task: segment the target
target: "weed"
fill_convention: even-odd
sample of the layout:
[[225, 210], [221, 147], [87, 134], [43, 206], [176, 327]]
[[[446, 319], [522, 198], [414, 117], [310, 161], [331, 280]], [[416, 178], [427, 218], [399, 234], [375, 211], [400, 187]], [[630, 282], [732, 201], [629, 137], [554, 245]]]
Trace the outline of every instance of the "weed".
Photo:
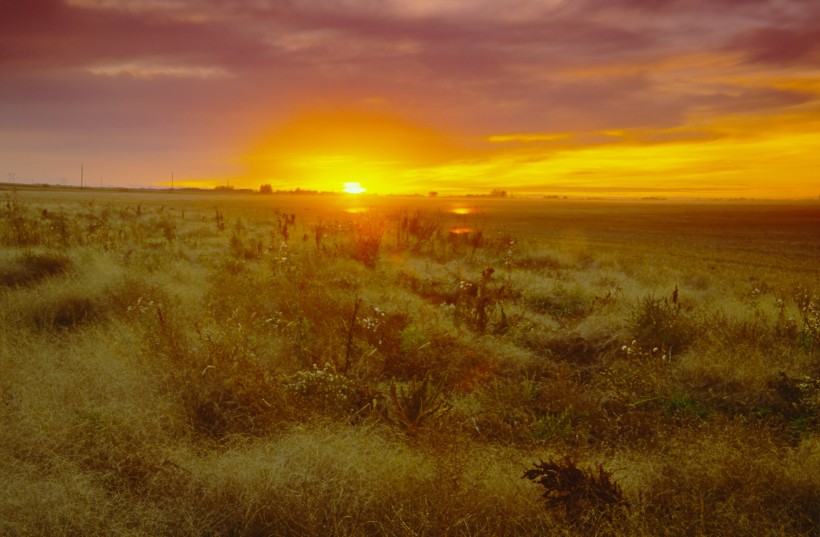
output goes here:
[[348, 416], [366, 411], [375, 411], [379, 405], [379, 397], [364, 385], [340, 373], [336, 372], [332, 365], [326, 364], [320, 369], [315, 366], [310, 370], [298, 372], [284, 379], [284, 387], [286, 391], [297, 403], [300, 409], [337, 417], [342, 416]]
[[28, 208], [15, 193], [6, 194], [6, 200], [0, 215], [0, 222], [2, 226], [0, 230], [0, 239], [4, 245], [15, 246], [32, 246], [41, 244], [45, 236], [44, 230], [38, 221], [28, 216]]
[[614, 507], [627, 505], [620, 487], [612, 478], [611, 474], [599, 463], [594, 470], [583, 470], [576, 466], [577, 461], [569, 456], [557, 461], [551, 460], [547, 462], [542, 461], [524, 473], [523, 477], [540, 485], [545, 489], [542, 496], [548, 509], [562, 507], [568, 520], [579, 520], [581, 514], [586, 511], [601, 512], [609, 512]]
[[[509, 328], [508, 319], [504, 311], [502, 300], [507, 294], [507, 285], [497, 283], [493, 278], [495, 268], [489, 267], [483, 271], [479, 280], [459, 279], [454, 301], [454, 316], [457, 323], [464, 323], [471, 329], [479, 333], [485, 333], [492, 326], [495, 332], [502, 333]], [[498, 319], [493, 320], [493, 315], [498, 310]]]
[[425, 244], [431, 245], [433, 239], [440, 229], [441, 225], [441, 217], [438, 215], [432, 215], [419, 210], [412, 213], [403, 211], [395, 215], [396, 225], [396, 244], [398, 248], [408, 248], [415, 252], [421, 251]]
[[794, 293], [794, 299], [798, 309], [801, 320], [801, 326], [797, 335], [798, 339], [798, 344], [804, 348], [807, 352], [811, 352], [820, 345], [820, 306], [817, 298], [812, 291], [804, 287], [798, 287]]
[[362, 218], [352, 224], [350, 240], [350, 254], [351, 258], [360, 262], [366, 267], [370, 269], [375, 268], [378, 258], [381, 245], [382, 237], [384, 233], [384, 223], [380, 220], [369, 218]]
[[448, 409], [445, 401], [441, 395], [440, 386], [432, 382], [430, 375], [426, 375], [420, 382], [413, 380], [407, 385], [400, 388], [395, 381], [391, 382], [390, 389], [390, 395], [392, 403], [393, 416], [404, 429], [410, 434], [415, 434], [423, 423], [439, 416]]
[[667, 299], [659, 299], [649, 295], [641, 299], [633, 311], [630, 320], [630, 327], [634, 335], [647, 346], [668, 349], [674, 349], [677, 353], [683, 350], [694, 341], [699, 329], [697, 325], [681, 307], [679, 302], [670, 303]]
[[788, 422], [798, 425], [802, 428], [806, 429], [820, 424], [818, 417], [820, 413], [820, 379], [805, 376], [797, 378], [788, 375], [780, 371], [775, 377], [768, 380], [767, 385], [769, 397], [766, 406], [770, 412], [774, 412], [782, 416]]

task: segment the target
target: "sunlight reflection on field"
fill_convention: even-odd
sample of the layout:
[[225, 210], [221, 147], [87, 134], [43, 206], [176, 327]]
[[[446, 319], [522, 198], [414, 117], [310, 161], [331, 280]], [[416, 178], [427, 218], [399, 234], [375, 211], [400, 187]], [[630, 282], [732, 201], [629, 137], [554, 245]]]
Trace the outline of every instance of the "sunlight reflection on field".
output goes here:
[[346, 212], [350, 214], [360, 214], [365, 213], [369, 211], [369, 207], [350, 207], [345, 209], [345, 213]]

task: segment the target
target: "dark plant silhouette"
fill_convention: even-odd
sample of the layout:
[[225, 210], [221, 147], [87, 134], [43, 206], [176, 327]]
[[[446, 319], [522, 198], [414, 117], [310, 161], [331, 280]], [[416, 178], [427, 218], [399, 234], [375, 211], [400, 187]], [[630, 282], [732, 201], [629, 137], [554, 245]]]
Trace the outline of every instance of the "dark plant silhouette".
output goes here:
[[626, 505], [620, 486], [612, 480], [612, 475], [599, 464], [595, 470], [584, 470], [577, 467], [575, 460], [570, 457], [566, 457], [559, 461], [542, 461], [533, 468], [526, 471], [522, 477], [539, 484], [545, 489], [542, 495], [546, 502], [546, 508], [563, 507], [568, 519], [575, 519], [586, 511], [602, 512], [613, 506]]

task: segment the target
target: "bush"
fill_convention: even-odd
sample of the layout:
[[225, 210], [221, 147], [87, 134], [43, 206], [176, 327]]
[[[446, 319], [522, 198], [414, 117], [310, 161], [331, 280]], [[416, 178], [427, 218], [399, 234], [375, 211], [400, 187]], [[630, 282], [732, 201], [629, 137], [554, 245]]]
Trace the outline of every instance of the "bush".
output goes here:
[[367, 218], [363, 218], [353, 224], [351, 231], [350, 242], [350, 257], [355, 260], [360, 262], [366, 267], [370, 269], [375, 268], [378, 258], [384, 232], [384, 228], [382, 222], [374, 219]]
[[633, 311], [630, 320], [630, 329], [637, 340], [647, 347], [659, 348], [664, 351], [674, 349], [676, 353], [682, 351], [692, 343], [698, 331], [697, 325], [680, 306], [675, 299], [671, 304], [667, 299], [658, 299], [652, 295], [642, 298]]
[[620, 486], [612, 479], [612, 475], [599, 464], [594, 471], [581, 469], [576, 466], [576, 461], [568, 456], [560, 461], [542, 461], [533, 468], [526, 471], [522, 477], [530, 480], [540, 485], [545, 489], [542, 496], [548, 509], [559, 507], [563, 508], [568, 520], [573, 521], [579, 520], [579, 516], [585, 511], [603, 512], [609, 511], [613, 506], [627, 506]]

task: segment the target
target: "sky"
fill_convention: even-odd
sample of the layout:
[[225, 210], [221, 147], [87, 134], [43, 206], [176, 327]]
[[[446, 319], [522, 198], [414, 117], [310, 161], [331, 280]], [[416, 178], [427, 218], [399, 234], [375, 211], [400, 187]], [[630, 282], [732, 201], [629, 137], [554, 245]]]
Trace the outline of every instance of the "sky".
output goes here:
[[813, 0], [231, 0], [0, 0], [0, 181], [79, 184], [81, 177], [86, 185], [157, 187], [178, 186], [255, 188], [341, 190], [344, 183], [357, 182], [370, 193], [475, 194], [500, 189], [519, 195], [816, 198], [820, 193], [820, 2]]

